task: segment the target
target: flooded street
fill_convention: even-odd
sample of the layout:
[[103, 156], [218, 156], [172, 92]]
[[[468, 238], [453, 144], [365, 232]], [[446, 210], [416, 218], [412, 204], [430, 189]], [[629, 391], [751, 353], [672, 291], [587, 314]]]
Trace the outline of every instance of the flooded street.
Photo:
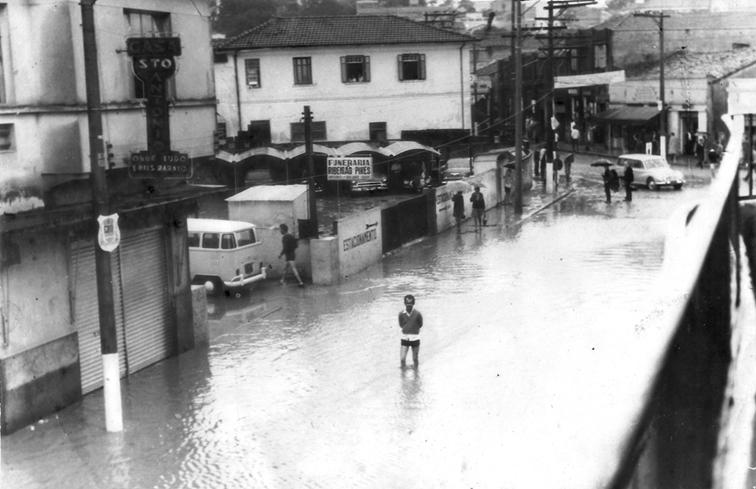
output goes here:
[[[692, 181], [682, 192], [637, 190], [633, 202], [604, 203], [597, 170], [585, 167], [570, 196], [519, 223], [509, 207], [488, 211], [488, 226], [479, 234], [467, 223], [462, 233], [446, 232], [394, 252], [378, 264], [337, 286], [280, 287], [272, 280], [241, 299], [210, 299], [210, 345], [151, 366], [123, 381], [124, 433], [106, 434], [101, 390], [44, 421], [2, 439], [2, 488], [385, 488], [477, 488], [596, 487], [597, 478], [611, 475], [616, 447], [608, 433], [628, 427], [629, 420], [623, 408], [623, 384], [633, 377], [633, 361], [643, 361], [644, 349], [636, 320], [652, 312], [655, 300], [646, 293], [663, 261], [665, 225], [673, 210], [706, 194], [705, 178]], [[421, 332], [420, 368], [400, 369], [397, 316], [405, 294], [413, 293], [426, 323]], [[539, 207], [539, 190], [535, 190], [525, 214]]]

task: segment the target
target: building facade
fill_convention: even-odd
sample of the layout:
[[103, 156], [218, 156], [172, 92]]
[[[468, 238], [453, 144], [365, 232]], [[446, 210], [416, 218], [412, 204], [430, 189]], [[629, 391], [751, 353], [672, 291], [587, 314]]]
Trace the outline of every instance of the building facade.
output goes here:
[[218, 112], [226, 124], [228, 135], [246, 131], [253, 139], [267, 143], [295, 143], [304, 141], [302, 115], [304, 106], [310, 106], [313, 113], [313, 140], [318, 141], [380, 141], [401, 139], [403, 131], [435, 129], [442, 130], [470, 130], [470, 54], [473, 38], [395, 16], [340, 16], [342, 17], [277, 18], [216, 46], [215, 76], [217, 84]]
[[[0, 216], [0, 357], [2, 429], [5, 434], [67, 405], [102, 385], [96, 279], [94, 260], [97, 226], [92, 203], [90, 154], [81, 5], [57, 0], [32, 3], [12, 0], [0, 6]], [[185, 182], [187, 177], [157, 179], [150, 175], [135, 176], [131, 171], [132, 155], [148, 150], [147, 84], [135, 76], [126, 39], [179, 37], [182, 52], [175, 57], [176, 73], [168, 79], [161, 100], [167, 99], [168, 112], [164, 138], [170, 149], [197, 163], [212, 157], [215, 106], [208, 4], [189, 0], [99, 0], [93, 7], [104, 146], [97, 159], [106, 169], [110, 209], [119, 215], [121, 241], [111, 260], [121, 375], [127, 375], [165, 357], [193, 347], [191, 294], [188, 270], [185, 217], [196, 209], [196, 194]]]

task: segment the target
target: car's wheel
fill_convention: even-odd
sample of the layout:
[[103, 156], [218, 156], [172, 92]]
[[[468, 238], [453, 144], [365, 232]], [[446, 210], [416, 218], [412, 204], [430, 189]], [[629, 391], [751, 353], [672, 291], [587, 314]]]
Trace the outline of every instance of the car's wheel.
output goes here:
[[676, 186], [675, 184], [673, 188], [676, 190], [681, 190], [682, 188], [682, 184], [677, 184]]
[[657, 187], [656, 182], [652, 179], [654, 178], [649, 177], [646, 183], [649, 190], [655, 190]]

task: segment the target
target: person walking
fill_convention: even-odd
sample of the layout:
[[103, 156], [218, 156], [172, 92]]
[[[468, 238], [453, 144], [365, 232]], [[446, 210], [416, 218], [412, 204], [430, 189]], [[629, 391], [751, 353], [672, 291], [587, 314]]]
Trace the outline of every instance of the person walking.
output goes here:
[[480, 187], [475, 185], [474, 191], [470, 198], [472, 205], [472, 212], [474, 223], [475, 231], [481, 231], [483, 226], [483, 222], [485, 211], [485, 202], [483, 194], [480, 191]]
[[572, 148], [572, 153], [577, 152], [579, 148], [580, 132], [578, 128], [577, 123], [573, 120], [571, 123], [570, 135]]
[[460, 233], [461, 231], [461, 224], [465, 217], [464, 210], [464, 205], [463, 192], [460, 190], [454, 194], [452, 198], [453, 206], [453, 216], [456, 222], [457, 232]]
[[511, 204], [511, 194], [513, 182], [514, 175], [512, 174], [514, 173], [512, 168], [507, 168], [505, 171], [503, 181], [505, 193], [504, 202], [505, 206]]
[[278, 258], [285, 257], [285, 261], [282, 274], [280, 281], [281, 285], [284, 285], [288, 270], [290, 269], [297, 280], [299, 287], [304, 287], [304, 283], [301, 279], [295, 263], [295, 251], [298, 246], [297, 240], [293, 235], [288, 232], [288, 226], [285, 224], [281, 224], [279, 228], [282, 235], [282, 249]]
[[422, 315], [418, 310], [414, 308], [415, 302], [415, 297], [410, 294], [404, 296], [405, 309], [400, 312], [398, 316], [398, 323], [401, 330], [400, 353], [400, 365], [402, 368], [406, 367], [406, 356], [409, 348], [412, 348], [413, 366], [416, 369], [419, 365], [419, 353], [420, 343], [419, 334], [423, 324], [423, 319]]
[[626, 164], [623, 176], [626, 195], [624, 200], [627, 202], [632, 202], [632, 185], [634, 178], [634, 174], [633, 170], [629, 161], [627, 161]]
[[612, 174], [610, 169], [607, 165], [602, 175], [605, 195], [606, 197], [606, 203], [611, 203], [611, 186]]
[[558, 186], [559, 182], [559, 171], [562, 170], [563, 163], [558, 153], [555, 152], [553, 162], [553, 182], [555, 190]]
[[571, 153], [565, 157], [564, 164], [565, 181], [568, 185], [571, 181], [571, 167], [574, 161], [574, 153]]

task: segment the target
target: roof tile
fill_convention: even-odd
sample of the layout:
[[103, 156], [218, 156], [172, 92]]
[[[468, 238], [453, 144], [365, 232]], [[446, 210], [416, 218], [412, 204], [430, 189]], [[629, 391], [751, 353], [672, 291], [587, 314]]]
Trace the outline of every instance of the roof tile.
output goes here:
[[260, 25], [218, 44], [215, 49], [228, 50], [311, 46], [333, 46], [356, 45], [392, 44], [437, 43], [475, 41], [473, 37], [449, 31], [430, 25], [391, 15], [351, 15], [345, 16], [300, 17], [275, 17]]

